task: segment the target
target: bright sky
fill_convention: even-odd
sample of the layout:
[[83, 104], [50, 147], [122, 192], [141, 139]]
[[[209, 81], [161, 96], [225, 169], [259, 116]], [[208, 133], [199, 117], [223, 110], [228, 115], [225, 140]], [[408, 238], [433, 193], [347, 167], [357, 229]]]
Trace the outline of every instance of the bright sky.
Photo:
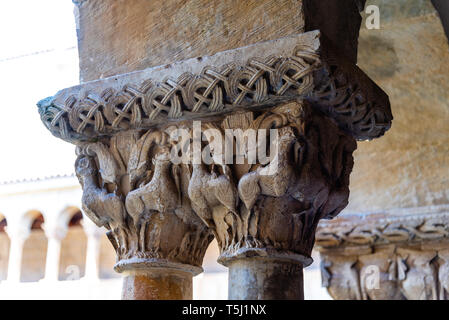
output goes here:
[[0, 3], [0, 93], [1, 97], [0, 114], [0, 181], [42, 177], [52, 175], [72, 173], [75, 158], [74, 146], [53, 137], [41, 122], [37, 111], [36, 102], [43, 98], [55, 94], [58, 90], [77, 84], [79, 79], [76, 31], [73, 9], [75, 5], [69, 0], [13, 0]]

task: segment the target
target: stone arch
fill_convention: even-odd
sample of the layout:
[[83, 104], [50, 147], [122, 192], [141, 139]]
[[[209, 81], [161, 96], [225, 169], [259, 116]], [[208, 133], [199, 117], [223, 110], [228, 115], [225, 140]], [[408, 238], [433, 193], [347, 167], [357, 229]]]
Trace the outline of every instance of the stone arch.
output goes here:
[[29, 235], [23, 246], [21, 270], [21, 276], [20, 278], [22, 282], [30, 282], [37, 281], [43, 278], [45, 274], [46, 255], [48, 243], [43, 227], [45, 220], [44, 215], [39, 210], [30, 210], [25, 213], [20, 222], [24, 229], [25, 230], [29, 230]]
[[80, 208], [73, 206], [65, 208], [61, 214], [61, 221], [67, 229], [66, 235], [61, 242], [61, 250], [59, 266], [59, 273], [58, 280], [62, 281], [65, 280], [74, 280], [80, 277], [83, 277], [85, 273], [85, 268], [87, 245], [87, 237], [82, 225], [83, 217]]
[[5, 233], [6, 231], [7, 221], [5, 216], [0, 212], [0, 233]]
[[5, 280], [7, 276], [8, 262], [10, 244], [10, 240], [9, 237], [6, 232], [7, 222], [7, 220], [5, 216], [1, 213], [0, 214], [0, 281]]

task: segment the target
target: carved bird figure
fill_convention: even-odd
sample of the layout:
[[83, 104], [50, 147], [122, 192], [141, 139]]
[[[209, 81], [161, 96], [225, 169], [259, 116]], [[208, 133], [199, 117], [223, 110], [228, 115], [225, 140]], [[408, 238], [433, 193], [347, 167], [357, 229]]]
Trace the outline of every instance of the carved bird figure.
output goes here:
[[98, 186], [98, 171], [94, 159], [89, 156], [82, 155], [77, 158], [75, 165], [76, 174], [83, 189], [82, 202], [83, 209], [86, 214], [96, 225], [100, 227], [104, 226], [108, 229], [114, 229], [123, 238], [117, 242], [123, 244], [125, 252], [127, 251], [126, 228], [126, 212], [122, 200], [116, 194], [108, 192]]
[[437, 292], [438, 282], [438, 278], [436, 272], [436, 267], [433, 262], [437, 255], [436, 251], [422, 252], [414, 250], [400, 249], [402, 250], [398, 250], [399, 255], [402, 259], [401, 264], [399, 264], [397, 268], [401, 268], [400, 272], [403, 276], [399, 278], [401, 288], [404, 295], [408, 300], [437, 300], [438, 296]]
[[148, 169], [149, 165], [150, 149], [156, 145], [162, 146], [166, 144], [167, 136], [164, 132], [154, 131], [150, 130], [140, 138], [137, 142], [132, 148], [130, 158], [128, 164], [128, 171], [131, 188], [133, 188], [139, 179], [141, 180], [145, 180], [145, 173], [150, 171]]
[[[176, 181], [179, 180], [171, 175], [176, 175], [176, 170], [170, 171], [171, 166], [170, 155], [166, 152], [162, 152], [155, 156], [153, 161], [154, 167], [154, 172], [150, 182], [129, 193], [126, 198], [125, 205], [128, 213], [132, 218], [137, 230], [140, 230], [140, 245], [143, 252], [146, 248], [145, 239], [145, 232], [148, 221], [151, 219], [152, 215], [158, 212], [162, 214], [173, 211], [180, 206], [179, 191], [179, 187]], [[160, 226], [154, 225], [155, 230]], [[158, 242], [158, 239], [153, 240]]]
[[[234, 218], [239, 219], [236, 210], [238, 202], [238, 194], [237, 189], [232, 181], [228, 166], [223, 166], [224, 173], [220, 175], [207, 171], [203, 164], [192, 164], [192, 175], [189, 184], [188, 193], [193, 209], [206, 225], [212, 229], [217, 239], [227, 246], [235, 237]], [[228, 230], [231, 227], [231, 237], [229, 237]]]
[[276, 154], [268, 166], [260, 166], [255, 170], [244, 175], [240, 180], [238, 186], [238, 191], [240, 198], [244, 203], [247, 209], [250, 210], [254, 205], [259, 195], [264, 195], [276, 197], [283, 196], [287, 191], [294, 176], [294, 168], [289, 158], [290, 156], [290, 149], [296, 141], [296, 138], [293, 131], [290, 127], [284, 127], [279, 130], [280, 134]]

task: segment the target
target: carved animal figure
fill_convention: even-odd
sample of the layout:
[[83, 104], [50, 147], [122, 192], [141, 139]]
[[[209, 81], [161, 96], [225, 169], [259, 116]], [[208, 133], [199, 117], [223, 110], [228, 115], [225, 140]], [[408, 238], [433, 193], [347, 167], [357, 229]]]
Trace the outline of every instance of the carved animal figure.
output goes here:
[[362, 296], [362, 300], [404, 300], [405, 298], [402, 294], [397, 284], [398, 277], [397, 266], [397, 258], [394, 252], [394, 247], [388, 247], [384, 248], [378, 248], [375, 253], [359, 256], [360, 281]]
[[289, 127], [280, 128], [280, 135], [278, 145], [278, 149], [275, 156], [268, 166], [258, 167], [256, 170], [246, 174], [240, 179], [238, 186], [238, 190], [240, 198], [248, 209], [251, 209], [254, 205], [259, 195], [263, 195], [275, 197], [279, 197], [285, 195], [294, 177], [294, 168], [289, 158], [291, 154], [289, 150], [293, 145], [296, 140], [293, 130]]
[[85, 213], [92, 221], [100, 227], [104, 226], [108, 229], [112, 229], [122, 237], [122, 241], [118, 241], [118, 243], [123, 243], [125, 252], [127, 251], [127, 241], [126, 232], [127, 228], [126, 221], [126, 212], [122, 200], [116, 194], [108, 192], [98, 186], [98, 171], [95, 162], [92, 157], [82, 155], [77, 158], [75, 165], [76, 174], [83, 189], [82, 202], [82, 206]]
[[[169, 153], [163, 152], [154, 157], [153, 163], [154, 165], [154, 172], [151, 181], [137, 189], [129, 193], [126, 198], [125, 205], [129, 215], [132, 217], [136, 230], [140, 230], [140, 238], [139, 243], [141, 247], [141, 251], [145, 252], [146, 245], [145, 240], [145, 230], [148, 222], [156, 212], [162, 214], [174, 211], [180, 204], [178, 187], [174, 180], [177, 178], [172, 177]], [[156, 219], [156, 224], [161, 222]], [[157, 236], [153, 241], [158, 241]], [[154, 226], [156, 230], [159, 226]]]
[[99, 142], [91, 143], [83, 147], [84, 151], [83, 153], [89, 156], [97, 158], [99, 163], [99, 172], [104, 182], [114, 184], [116, 185], [120, 181], [118, 176], [120, 171], [115, 160], [112, 155], [104, 144]]
[[449, 250], [442, 250], [438, 252], [439, 258], [443, 261], [440, 265], [438, 274], [439, 276], [439, 286], [440, 284], [439, 293], [440, 297], [438, 298], [441, 300], [448, 300], [449, 298]]
[[[357, 257], [353, 256], [345, 256], [339, 257], [332, 257], [332, 263], [328, 262], [322, 265], [322, 272], [325, 271], [324, 276], [324, 282], [330, 295], [335, 299], [340, 300], [362, 300], [359, 273], [356, 267], [357, 261]], [[329, 260], [325, 259], [323, 260], [327, 261]], [[336, 275], [342, 275], [337, 277]]]
[[404, 295], [408, 300], [437, 300], [437, 280], [436, 269], [432, 262], [436, 256], [436, 252], [423, 252], [405, 249], [398, 249], [398, 252], [402, 260], [398, 267], [404, 270], [399, 270], [402, 275], [399, 279], [401, 282], [401, 288]]
[[145, 173], [149, 172], [148, 167], [149, 167], [150, 151], [151, 148], [156, 145], [163, 146], [167, 143], [167, 136], [164, 132], [154, 131], [150, 130], [142, 136], [132, 148], [127, 170], [129, 175], [130, 185], [133, 189], [139, 179], [145, 179]]
[[[223, 166], [224, 174], [217, 176], [217, 174], [208, 172], [203, 164], [193, 164], [192, 176], [189, 183], [188, 194], [191, 200], [192, 208], [208, 227], [212, 229], [217, 239], [227, 247], [235, 239], [235, 233], [234, 222], [237, 223], [238, 217], [236, 210], [238, 202], [238, 196], [236, 187], [232, 181], [230, 173], [225, 165]], [[231, 236], [229, 238], [228, 229], [231, 228]]]
[[296, 142], [296, 137], [291, 127], [284, 127], [279, 130], [279, 136], [277, 144], [276, 153], [269, 165], [263, 167], [261, 166], [255, 170], [244, 175], [240, 180], [238, 186], [238, 190], [239, 196], [245, 205], [246, 209], [242, 208], [242, 219], [243, 229], [246, 231], [254, 213], [252, 209], [259, 196], [262, 195], [274, 197], [281, 197], [287, 193], [292, 181], [295, 177], [295, 173], [294, 166], [290, 159], [291, 154], [290, 150]]

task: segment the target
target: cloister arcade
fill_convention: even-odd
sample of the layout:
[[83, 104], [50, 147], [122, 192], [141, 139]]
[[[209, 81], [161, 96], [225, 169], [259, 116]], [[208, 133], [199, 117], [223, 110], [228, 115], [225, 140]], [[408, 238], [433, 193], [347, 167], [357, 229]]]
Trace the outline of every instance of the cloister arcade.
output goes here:
[[[8, 182], [0, 183], [0, 298], [26, 297], [31, 299], [84, 298], [120, 299], [121, 276], [112, 269], [116, 261], [115, 252], [105, 234], [106, 230], [97, 228], [88, 218], [83, 216], [80, 203], [81, 189], [77, 180], [72, 174], [67, 176], [49, 177], [37, 180]], [[219, 253], [217, 243], [213, 241], [206, 253], [203, 264], [204, 273], [194, 278], [194, 296], [198, 299], [226, 299], [227, 289], [227, 270], [216, 262]], [[324, 288], [320, 288], [319, 257], [315, 255], [316, 263], [306, 271], [305, 292], [309, 298], [328, 298]]]
[[[79, 206], [78, 190], [65, 186], [51, 190], [45, 189], [45, 185], [51, 180], [54, 184], [55, 178], [47, 181], [39, 181], [20, 183], [29, 187], [29, 191], [14, 193], [14, 184], [5, 184], [0, 187], [9, 190], [9, 198], [2, 197], [0, 209], [0, 281], [5, 281], [11, 283], [23, 282], [76, 280], [81, 278], [90, 279], [108, 278], [117, 277], [112, 268], [115, 262], [115, 257], [113, 249], [106, 237], [105, 231], [94, 226], [90, 220], [84, 218]], [[29, 200], [21, 202], [21, 198], [25, 193], [28, 197], [40, 192], [40, 199], [35, 204]], [[68, 181], [72, 184], [73, 177], [63, 177], [55, 180], [63, 184]]]

